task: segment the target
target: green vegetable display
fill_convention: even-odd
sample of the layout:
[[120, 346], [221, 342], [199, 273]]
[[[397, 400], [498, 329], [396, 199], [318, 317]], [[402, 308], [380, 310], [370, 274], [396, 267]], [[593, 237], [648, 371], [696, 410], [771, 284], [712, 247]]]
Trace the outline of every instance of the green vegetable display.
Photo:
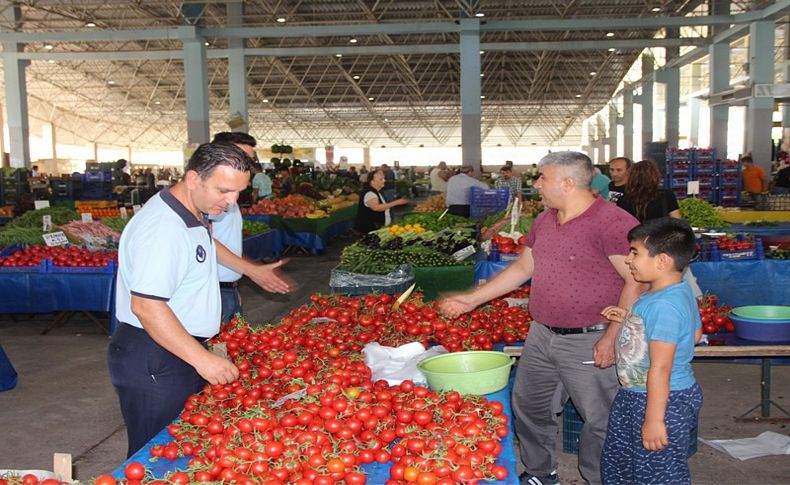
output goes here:
[[704, 200], [695, 198], [688, 198], [683, 200], [679, 201], [679, 205], [682, 217], [692, 226], [702, 228], [719, 228], [725, 225], [724, 221], [718, 215], [713, 205]]
[[38, 227], [8, 227], [5, 229], [0, 231], [0, 248], [11, 246], [15, 244], [26, 245], [43, 244], [43, 239], [42, 238], [43, 232], [40, 223]]
[[340, 268], [347, 271], [363, 274], [386, 274], [394, 270], [402, 264], [409, 264], [416, 267], [432, 267], [471, 264], [470, 260], [459, 262], [450, 256], [420, 245], [409, 246], [399, 250], [381, 249], [372, 249], [356, 244], [344, 248], [341, 257]]
[[111, 229], [119, 233], [123, 231], [125, 227], [130, 220], [130, 218], [110, 217], [103, 217], [99, 222]]
[[243, 234], [245, 237], [252, 236], [266, 232], [270, 230], [270, 227], [266, 223], [262, 222], [243, 220]]
[[773, 259], [790, 260], [790, 249], [777, 249], [769, 251], [766, 255], [766, 258]]
[[400, 224], [419, 224], [428, 231], [437, 231], [447, 227], [452, 227], [462, 225], [473, 225], [474, 223], [471, 219], [447, 213], [440, 219], [441, 213], [408, 213], [402, 219]]
[[81, 220], [81, 216], [76, 211], [62, 207], [50, 207], [42, 209], [27, 212], [9, 223], [6, 227], [27, 228], [37, 228], [41, 229], [42, 225], [42, 217], [45, 215], [50, 215], [52, 220], [53, 225], [65, 224], [77, 220]]

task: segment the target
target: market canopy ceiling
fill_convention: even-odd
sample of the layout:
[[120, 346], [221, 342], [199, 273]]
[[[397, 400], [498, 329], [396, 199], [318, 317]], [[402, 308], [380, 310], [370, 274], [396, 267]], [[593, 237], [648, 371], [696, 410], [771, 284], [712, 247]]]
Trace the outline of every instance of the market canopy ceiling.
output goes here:
[[[677, 29], [655, 40], [665, 18], [687, 15], [707, 3], [699, 0], [480, 0], [259, 0], [243, 2], [243, 28], [263, 28], [256, 36], [245, 30], [247, 57], [250, 132], [264, 143], [284, 141], [294, 145], [397, 146], [460, 144], [460, 19], [480, 19], [482, 130], [484, 145], [580, 145], [582, 120], [603, 108], [642, 49], [647, 46], [702, 45], [703, 37], [677, 41]], [[156, 148], [179, 146], [186, 141], [185, 93], [181, 42], [175, 33], [180, 25], [198, 25], [207, 41], [210, 112], [213, 132], [226, 130], [229, 113], [228, 66], [228, 1], [120, 0], [28, 0], [20, 2], [16, 26], [6, 20], [4, 30], [35, 34], [20, 47], [31, 60], [27, 78], [32, 134], [49, 121], [57, 127], [57, 142], [80, 144], [95, 141], [104, 145]], [[773, 5], [773, 1], [732, 1], [732, 14]], [[644, 28], [617, 28], [617, 19], [639, 19]], [[4, 17], [13, 19], [7, 6]]]

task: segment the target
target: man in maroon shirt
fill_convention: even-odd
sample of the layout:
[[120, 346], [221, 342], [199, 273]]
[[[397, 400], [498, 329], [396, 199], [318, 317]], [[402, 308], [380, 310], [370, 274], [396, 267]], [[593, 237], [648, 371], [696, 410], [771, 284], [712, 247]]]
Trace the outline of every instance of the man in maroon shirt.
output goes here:
[[600, 313], [610, 303], [629, 309], [643, 288], [633, 279], [625, 262], [629, 249], [626, 233], [639, 222], [617, 206], [593, 195], [590, 189], [593, 172], [592, 162], [586, 155], [576, 152], [556, 152], [546, 156], [539, 162], [540, 176], [535, 184], [547, 209], [536, 218], [527, 237], [526, 248], [520, 258], [487, 284], [467, 293], [448, 296], [441, 303], [442, 311], [451, 316], [457, 316], [512, 290], [531, 278], [530, 312], [534, 320], [516, 372], [512, 398], [521, 458], [527, 471], [521, 477], [521, 484], [538, 485], [559, 484], [554, 453], [557, 431], [557, 395], [569, 395], [585, 422], [581, 433], [578, 459], [581, 476], [590, 483], [600, 484], [600, 456], [606, 432], [609, 409], [618, 387], [614, 364], [614, 346], [620, 325], [606, 320]]

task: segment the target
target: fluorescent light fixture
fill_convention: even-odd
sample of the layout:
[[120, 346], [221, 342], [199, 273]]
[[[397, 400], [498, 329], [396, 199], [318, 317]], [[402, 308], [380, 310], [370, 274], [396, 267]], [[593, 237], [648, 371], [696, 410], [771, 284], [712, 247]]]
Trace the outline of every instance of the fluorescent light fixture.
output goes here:
[[481, 12], [479, 12], [475, 14], [475, 17], [481, 18], [485, 16], [485, 14]]
[[55, 60], [51, 59], [50, 58], [47, 62], [51, 64], [54, 64], [55, 62]]
[[580, 98], [583, 96], [580, 94], [576, 94], [575, 96], [576, 98]]
[[265, 98], [261, 101], [264, 103], [269, 103], [269, 100]]
[[157, 101], [154, 102], [155, 105], [160, 105], [161, 103], [161, 102], [157, 100]]
[[354, 44], [358, 42], [359, 41], [355, 38], [351, 38], [348, 42]]
[[614, 37], [614, 32], [607, 32], [606, 35], [606, 37]]
[[608, 51], [611, 52], [615, 52], [616, 49], [614, 48], [609, 48]]
[[286, 18], [282, 17], [278, 17], [276, 20], [276, 22], [280, 23], [284, 23], [286, 22]]
[[487, 97], [485, 95], [481, 95], [480, 98], [480, 99], [484, 99]]
[[110, 85], [114, 85], [117, 83], [113, 80], [109, 80], [107, 83]]
[[206, 46], [210, 46], [210, 43], [207, 41], [205, 41], [204, 44]]
[[44, 49], [49, 50], [55, 49], [54, 48], [54, 46], [50, 44], [46, 44], [45, 46], [44, 44]]
[[359, 75], [355, 75], [351, 77], [354, 78], [352, 79], [359, 80], [360, 78], [360, 76]]
[[588, 74], [591, 76], [593, 76], [597, 75], [597, 72], [596, 71], [592, 71]]
[[374, 101], [375, 98], [373, 97], [368, 97], [369, 102], [370, 101]]
[[654, 7], [650, 10], [653, 12], [657, 12], [661, 11], [661, 8], [659, 7]]
[[340, 58], [342, 57], [342, 54], [338, 53], [339, 54], [335, 54], [335, 57]]
[[93, 28], [97, 26], [97, 24], [95, 22], [91, 21], [87, 22], [86, 22], [85, 26], [91, 28]]
[[485, 53], [485, 51], [481, 50], [479, 51], [480, 55], [486, 54]]
[[484, 77], [485, 75], [486, 74], [482, 73], [481, 72], [480, 77]]

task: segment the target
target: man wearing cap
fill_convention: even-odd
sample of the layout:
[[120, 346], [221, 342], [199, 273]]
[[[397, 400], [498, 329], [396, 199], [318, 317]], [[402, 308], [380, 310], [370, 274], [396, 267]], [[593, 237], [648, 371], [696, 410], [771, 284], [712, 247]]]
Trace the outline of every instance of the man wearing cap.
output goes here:
[[447, 182], [446, 197], [446, 204], [449, 213], [469, 218], [470, 214], [470, 189], [473, 187], [484, 189], [489, 189], [488, 185], [468, 175], [473, 171], [473, 167], [466, 165], [461, 167], [460, 173], [451, 177]]
[[200, 146], [190, 158], [182, 180], [152, 197], [124, 229], [119, 246], [119, 267], [116, 292], [116, 315], [119, 322], [112, 336], [108, 351], [108, 363], [111, 380], [117, 392], [128, 435], [128, 457], [133, 454], [178, 416], [187, 398], [208, 384], [215, 385], [228, 384], [238, 377], [238, 370], [232, 362], [207, 350], [206, 341], [218, 333], [221, 310], [217, 262], [247, 276], [264, 289], [278, 293], [290, 292], [292, 284], [277, 272], [283, 261], [266, 266], [241, 259], [212, 237], [208, 215], [217, 215], [236, 202], [249, 180], [249, 163], [247, 155], [234, 144], [209, 143]]

